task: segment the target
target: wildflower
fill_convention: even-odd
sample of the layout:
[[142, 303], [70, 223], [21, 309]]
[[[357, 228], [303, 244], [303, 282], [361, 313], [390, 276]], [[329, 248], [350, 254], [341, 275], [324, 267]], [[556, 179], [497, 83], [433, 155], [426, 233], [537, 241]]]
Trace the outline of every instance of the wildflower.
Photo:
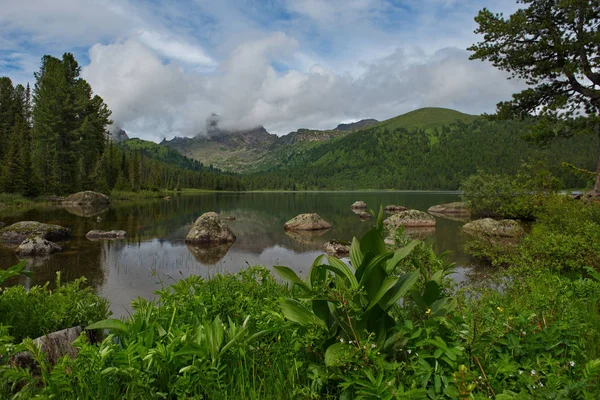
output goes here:
[[500, 307], [498, 305], [497, 309], [498, 311], [503, 312], [504, 310]]
[[531, 370], [531, 375], [535, 375], [536, 373], [536, 371], [535, 370]]
[[345, 342], [343, 338], [341, 338], [338, 340], [342, 343], [344, 343]]
[[521, 333], [524, 337], [526, 335], [526, 331], [521, 331]]
[[410, 350], [409, 348], [407, 351], [408, 354], [411, 354], [412, 352], [411, 348]]
[[574, 361], [570, 361], [569, 364], [572, 368], [573, 367], [575, 366], [575, 362]]
[[352, 344], [353, 344], [353, 341], [351, 340], [347, 343]]
[[428, 316], [431, 312], [431, 310], [429, 307], [428, 310], [427, 309], [426, 313]]
[[541, 382], [539, 382], [539, 386], [542, 387], [544, 387], [544, 384]]
[[479, 376], [478, 379], [481, 380], [482, 378], [482, 376]]
[[380, 355], [382, 353], [378, 352], [377, 351], [377, 355]]
[[416, 357], [418, 357], [420, 355], [417, 353], [415, 353]]
[[388, 381], [387, 384], [389, 387], [392, 383], [392, 381]]
[[372, 349], [376, 348], [376, 346], [377, 345], [373, 344], [371, 346]]
[[524, 372], [520, 370], [519, 373], [519, 375], [522, 375], [523, 373]]

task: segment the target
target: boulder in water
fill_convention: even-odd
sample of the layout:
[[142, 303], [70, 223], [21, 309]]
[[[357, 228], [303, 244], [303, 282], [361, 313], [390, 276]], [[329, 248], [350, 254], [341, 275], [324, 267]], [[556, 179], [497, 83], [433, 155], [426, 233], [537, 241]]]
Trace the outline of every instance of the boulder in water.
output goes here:
[[517, 221], [509, 219], [499, 220], [495, 220], [491, 218], [484, 218], [467, 223], [463, 226], [463, 230], [467, 233], [476, 236], [491, 236], [511, 238], [522, 236], [524, 234], [524, 230]]
[[185, 240], [188, 243], [198, 244], [205, 243], [222, 243], [233, 242], [237, 239], [235, 235], [230, 229], [224, 221], [214, 212], [207, 212], [199, 217], [194, 223]]
[[62, 250], [62, 247], [52, 242], [42, 238], [38, 236], [34, 237], [28, 238], [23, 241], [17, 248], [15, 251], [18, 257], [40, 257], [47, 256]]
[[364, 212], [364, 211], [360, 213], [359, 216], [362, 219], [360, 220], [365, 220], [373, 218], [373, 215], [367, 212]]
[[83, 191], [71, 195], [62, 201], [62, 204], [71, 205], [88, 205], [107, 204], [111, 203], [109, 197], [101, 193], [90, 191]]
[[428, 209], [428, 212], [433, 213], [441, 214], [462, 215], [469, 215], [471, 214], [469, 206], [466, 202], [455, 202], [451, 203], [443, 204], [433, 206]]
[[363, 201], [357, 201], [351, 205], [351, 209], [365, 209], [367, 208], [367, 204]]
[[122, 239], [127, 237], [127, 232], [122, 230], [113, 230], [109, 231], [95, 230], [87, 232], [86, 237], [91, 240], [106, 239]]
[[412, 227], [433, 227], [437, 224], [435, 218], [427, 213], [417, 210], [406, 210], [392, 215], [384, 221], [384, 225], [389, 228], [398, 228], [399, 226]]
[[332, 227], [332, 225], [323, 219], [316, 213], [304, 213], [306, 214], [301, 214], [286, 222], [284, 228], [287, 230], [319, 230], [328, 229]]
[[38, 237], [50, 241], [61, 241], [69, 239], [71, 236], [71, 230], [67, 228], [58, 225], [46, 224], [34, 221], [21, 221], [4, 228], [0, 229], [0, 241], [17, 244], [22, 242], [26, 239], [32, 237]]
[[324, 246], [324, 250], [330, 255], [339, 257], [340, 256], [348, 255], [350, 251], [351, 243], [347, 241], [337, 240], [333, 240], [328, 242]]

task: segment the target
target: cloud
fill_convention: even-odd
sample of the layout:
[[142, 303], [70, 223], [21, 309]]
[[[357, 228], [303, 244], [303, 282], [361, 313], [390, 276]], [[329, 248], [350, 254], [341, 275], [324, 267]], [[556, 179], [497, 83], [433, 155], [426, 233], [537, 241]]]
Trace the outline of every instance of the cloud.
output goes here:
[[262, 38], [242, 43], [210, 74], [189, 70], [175, 63], [164, 63], [157, 53], [133, 38], [118, 44], [94, 46], [90, 52], [90, 63], [83, 71], [83, 76], [105, 100], [113, 111], [115, 123], [137, 136], [155, 140], [176, 135], [192, 136], [204, 130], [206, 118], [213, 112], [220, 114], [227, 128], [246, 128], [262, 124], [275, 133], [284, 134], [301, 127], [326, 129], [336, 126], [339, 122], [364, 118], [386, 119], [419, 107], [430, 106], [450, 107], [469, 113], [492, 112], [496, 103], [523, 87], [516, 81], [506, 81], [507, 75], [486, 64], [468, 60], [468, 52], [455, 48], [442, 49], [427, 56], [425, 52], [398, 48], [389, 56], [363, 64], [363, 72], [359, 77], [336, 72], [322, 65], [314, 65], [306, 72], [291, 69], [279, 73], [272, 66], [275, 61], [293, 62], [298, 55], [298, 41], [282, 33], [275, 33]]

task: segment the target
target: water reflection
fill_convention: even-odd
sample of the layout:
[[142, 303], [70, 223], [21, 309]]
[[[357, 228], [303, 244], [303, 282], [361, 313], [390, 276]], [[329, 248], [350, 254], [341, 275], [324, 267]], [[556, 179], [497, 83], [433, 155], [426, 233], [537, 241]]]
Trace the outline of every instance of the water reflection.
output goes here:
[[62, 205], [61, 207], [69, 213], [76, 216], [85, 217], [95, 217], [99, 216], [109, 210], [110, 205], [106, 204], [97, 204], [95, 205]]
[[318, 241], [316, 240], [331, 230], [329, 229], [321, 229], [319, 230], [285, 230], [285, 234], [296, 241], [301, 243], [308, 244], [322, 244], [326, 242], [322, 241]]
[[[94, 218], [96, 211], [70, 209], [54, 207], [16, 212], [0, 212], [0, 221], [9, 224], [25, 219], [61, 225], [73, 229], [72, 241], [61, 243], [65, 250], [44, 260], [32, 262], [28, 268], [35, 272], [32, 279], [22, 283], [29, 285], [54, 282], [57, 270], [61, 272], [61, 281], [69, 281], [85, 275], [91, 285], [111, 300], [113, 311], [120, 315], [128, 308], [130, 301], [138, 296], [149, 298], [161, 284], [168, 284], [191, 274], [207, 277], [217, 273], [234, 273], [250, 265], [286, 265], [301, 274], [305, 273], [318, 255], [323, 254], [323, 243], [332, 240], [351, 240], [353, 236], [361, 236], [375, 224], [374, 220], [361, 221], [349, 206], [358, 199], [364, 200], [370, 209], [378, 210], [380, 205], [397, 204], [424, 211], [433, 205], [457, 201], [458, 195], [450, 193], [378, 192], [334, 192], [330, 193], [214, 193], [190, 196], [172, 196], [168, 202], [161, 199], [113, 203], [109, 208], [101, 212], [101, 221]], [[238, 238], [232, 246], [215, 246], [200, 248], [185, 245], [184, 239], [197, 217], [208, 211], [237, 217], [234, 221], [226, 222]], [[453, 251], [449, 259], [463, 266], [468, 262], [461, 249], [465, 238], [460, 229], [462, 223], [448, 219], [438, 218], [436, 229], [410, 233], [434, 245], [436, 251]], [[334, 226], [328, 231], [301, 233], [283, 231], [285, 222], [296, 215], [314, 211]], [[85, 238], [86, 233], [95, 230], [125, 230], [129, 235], [127, 239], [114, 241], [90, 241]], [[0, 268], [6, 268], [19, 262], [12, 250], [0, 248]]]

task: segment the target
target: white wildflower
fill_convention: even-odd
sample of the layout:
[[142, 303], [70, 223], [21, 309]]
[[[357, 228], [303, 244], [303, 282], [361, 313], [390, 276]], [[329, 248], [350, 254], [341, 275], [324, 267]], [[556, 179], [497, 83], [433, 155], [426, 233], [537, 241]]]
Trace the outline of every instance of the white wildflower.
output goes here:
[[342, 343], [344, 343], [345, 342], [343, 338], [341, 338], [338, 340]]
[[410, 350], [409, 348], [407, 351], [408, 354], [411, 354], [412, 352], [411, 348]]
[[522, 375], [523, 373], [523, 371], [519, 371], [519, 375]]
[[536, 371], [535, 370], [531, 370], [531, 374], [534, 375], [536, 374]]
[[373, 344], [371, 346], [372, 349], [376, 348], [376, 346], [377, 345]]
[[573, 367], [575, 366], [575, 362], [574, 361], [570, 361], [569, 364], [572, 368]]

